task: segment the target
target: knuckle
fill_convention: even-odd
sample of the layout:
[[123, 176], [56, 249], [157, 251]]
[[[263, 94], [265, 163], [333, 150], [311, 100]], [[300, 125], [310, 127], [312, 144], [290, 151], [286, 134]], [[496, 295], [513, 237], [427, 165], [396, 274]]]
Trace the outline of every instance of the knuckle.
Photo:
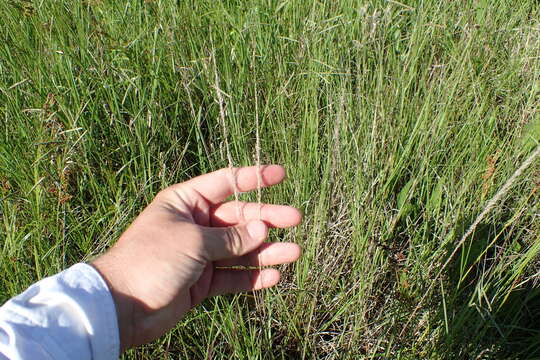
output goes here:
[[233, 227], [230, 227], [226, 232], [226, 238], [227, 236], [226, 243], [227, 249], [230, 253], [238, 255], [242, 253], [243, 244], [242, 237], [240, 232], [237, 228]]
[[246, 208], [248, 205], [248, 203], [240, 201], [238, 201], [237, 204], [236, 204], [239, 209], [240, 219], [237, 220], [240, 222], [245, 222], [246, 220]]
[[175, 195], [178, 189], [178, 186], [174, 185], [172, 185], [162, 189], [156, 194], [155, 199], [161, 200], [165, 200], [169, 199]]
[[263, 266], [264, 262], [261, 254], [256, 252], [257, 253], [252, 253], [248, 254], [248, 262], [249, 266], [259, 267]]

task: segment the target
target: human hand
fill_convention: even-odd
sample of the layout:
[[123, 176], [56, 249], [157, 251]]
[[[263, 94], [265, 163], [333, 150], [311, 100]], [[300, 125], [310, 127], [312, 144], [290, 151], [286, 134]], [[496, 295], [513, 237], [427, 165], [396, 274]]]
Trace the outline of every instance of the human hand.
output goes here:
[[[170, 329], [193, 307], [208, 297], [222, 294], [261, 289], [276, 285], [279, 280], [279, 271], [272, 269], [229, 269], [237, 266], [250, 267], [269, 266], [293, 262], [300, 257], [300, 247], [293, 243], [264, 243], [270, 227], [286, 228], [300, 224], [301, 214], [297, 209], [289, 206], [263, 204], [260, 208], [261, 217], [259, 221], [259, 203], [223, 202], [235, 192], [230, 169], [222, 169], [169, 187], [161, 191], [121, 236], [112, 248], [91, 263], [108, 283], [116, 305], [120, 332], [121, 351], [152, 341]], [[243, 192], [255, 189], [258, 183], [257, 167], [234, 168], [237, 190]], [[261, 166], [260, 173], [263, 187], [280, 183], [285, 177], [285, 171], [280, 165]]]

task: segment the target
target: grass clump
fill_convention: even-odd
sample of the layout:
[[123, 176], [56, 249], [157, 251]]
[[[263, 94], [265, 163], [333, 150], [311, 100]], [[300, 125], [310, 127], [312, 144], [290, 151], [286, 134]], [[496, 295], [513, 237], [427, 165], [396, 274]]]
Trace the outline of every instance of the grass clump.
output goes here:
[[[539, 160], [527, 167], [461, 244], [463, 235], [503, 185], [535, 149], [539, 142], [540, 41], [539, 6], [537, 2], [336, 1], [326, 2], [276, 1], [119, 1], [48, 2], [11, 0], [0, 3], [0, 110], [2, 130], [0, 134], [1, 301], [21, 292], [32, 282], [100, 252], [110, 245], [160, 188], [227, 165], [215, 87], [216, 67], [224, 99], [231, 155], [237, 166], [254, 163], [256, 114], [260, 120], [262, 163], [284, 163], [290, 175], [286, 184], [263, 193], [263, 201], [294, 204], [305, 212], [305, 222], [297, 230], [273, 233], [272, 239], [292, 240], [304, 246], [303, 259], [286, 269], [281, 286], [263, 294], [264, 307], [256, 306], [253, 295], [216, 298], [205, 303], [159, 341], [125, 355], [125, 359], [146, 358], [256, 359], [291, 358], [357, 359], [532, 358], [540, 356], [539, 249]], [[439, 271], [460, 243], [459, 247], [440, 275]]]

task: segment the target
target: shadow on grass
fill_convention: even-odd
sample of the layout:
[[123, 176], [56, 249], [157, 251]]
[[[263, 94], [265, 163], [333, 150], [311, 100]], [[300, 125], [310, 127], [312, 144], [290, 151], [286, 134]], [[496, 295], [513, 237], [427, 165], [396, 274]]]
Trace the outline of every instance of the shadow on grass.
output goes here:
[[[504, 240], [512, 237], [501, 226], [481, 224], [457, 257], [448, 272], [449, 288], [456, 289], [454, 293], [446, 296], [446, 312], [441, 304], [437, 318], [447, 326], [447, 330], [439, 340], [439, 349], [443, 351], [446, 358], [499, 359], [540, 359], [540, 287], [530, 281], [518, 288], [517, 281], [522, 279], [518, 276], [511, 290], [496, 293], [509, 284], [507, 278], [502, 275], [485, 282], [483, 275], [486, 269], [492, 269], [500, 259], [497, 250], [504, 246]], [[490, 244], [495, 235], [499, 234], [500, 243]], [[461, 274], [463, 268], [471, 270], [464, 278]], [[514, 269], [508, 268], [503, 271], [505, 275]]]

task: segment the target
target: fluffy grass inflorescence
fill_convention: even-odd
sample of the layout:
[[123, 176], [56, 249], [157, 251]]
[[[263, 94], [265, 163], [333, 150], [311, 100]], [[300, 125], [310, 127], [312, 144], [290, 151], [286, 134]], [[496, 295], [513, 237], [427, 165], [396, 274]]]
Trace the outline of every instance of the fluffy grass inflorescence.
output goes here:
[[[124, 355], [126, 359], [166, 358], [223, 359], [537, 358], [540, 354], [540, 225], [539, 216], [540, 170], [538, 156], [523, 168], [540, 140], [540, 7], [537, 1], [312, 1], [108, 1], [49, 1], [11, 0], [0, 2], [0, 110], [2, 130], [0, 137], [1, 301], [5, 301], [39, 279], [105, 250], [160, 188], [221, 167], [252, 164], [260, 147], [260, 163], [281, 163], [288, 168], [288, 182], [262, 193], [262, 201], [293, 204], [305, 212], [304, 224], [292, 231], [273, 231], [272, 240], [296, 241], [305, 249], [300, 262], [284, 267], [283, 281], [277, 288], [261, 293], [262, 302], [251, 293], [208, 300], [159, 341]], [[237, 195], [244, 200], [257, 201], [257, 193]]]

